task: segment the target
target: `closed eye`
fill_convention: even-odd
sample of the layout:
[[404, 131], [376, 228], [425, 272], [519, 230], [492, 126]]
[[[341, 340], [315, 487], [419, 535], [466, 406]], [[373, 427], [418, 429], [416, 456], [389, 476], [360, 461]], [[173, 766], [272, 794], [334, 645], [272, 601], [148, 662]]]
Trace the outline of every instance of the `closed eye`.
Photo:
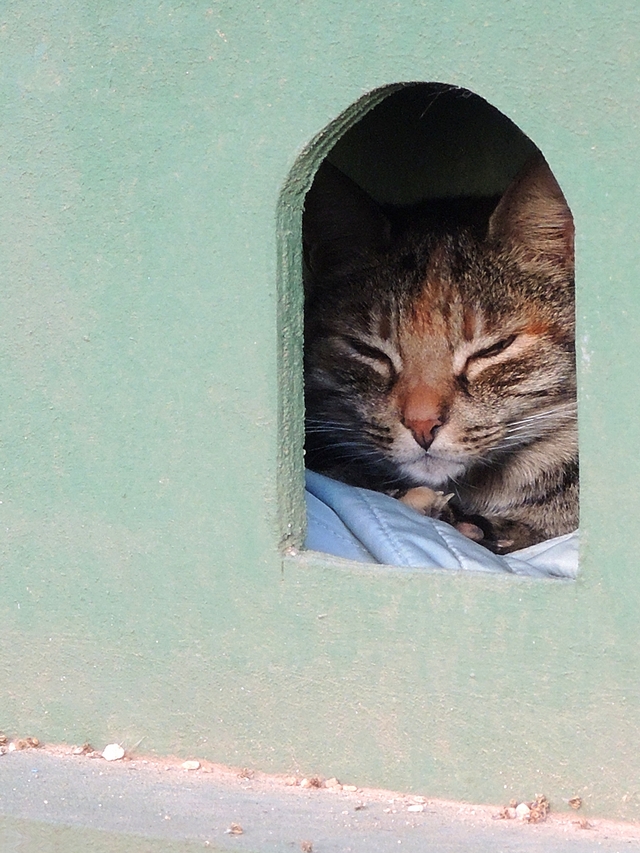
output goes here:
[[360, 340], [350, 337], [345, 337], [345, 341], [356, 356], [361, 356], [359, 360], [363, 361], [386, 379], [395, 381], [397, 377], [397, 370], [390, 356], [383, 351]]
[[470, 359], [480, 359], [492, 357], [501, 353], [509, 347], [516, 339], [517, 335], [514, 334], [497, 342], [490, 346], [474, 353], [470, 357]]

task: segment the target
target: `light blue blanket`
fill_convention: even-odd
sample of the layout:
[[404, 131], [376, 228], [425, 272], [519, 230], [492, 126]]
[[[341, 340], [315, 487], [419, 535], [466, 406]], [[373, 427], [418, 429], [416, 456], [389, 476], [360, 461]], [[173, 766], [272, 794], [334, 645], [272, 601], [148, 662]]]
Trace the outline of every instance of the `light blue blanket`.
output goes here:
[[308, 521], [306, 548], [366, 563], [376, 563], [411, 568], [422, 568], [510, 574], [534, 577], [576, 578], [578, 565], [578, 535], [577, 531], [504, 556], [494, 554], [462, 535], [447, 523], [422, 516], [397, 500], [379, 493], [349, 486], [308, 470], [306, 476], [306, 494]]

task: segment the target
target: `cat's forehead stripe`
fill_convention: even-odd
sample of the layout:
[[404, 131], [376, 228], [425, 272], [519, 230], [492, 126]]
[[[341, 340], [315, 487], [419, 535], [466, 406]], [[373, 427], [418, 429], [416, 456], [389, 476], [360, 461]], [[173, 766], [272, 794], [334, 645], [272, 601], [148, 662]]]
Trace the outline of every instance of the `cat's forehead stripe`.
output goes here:
[[470, 306], [465, 306], [463, 309], [462, 335], [465, 341], [469, 342], [473, 341], [476, 336], [479, 332], [482, 325], [482, 318], [480, 314]]
[[380, 338], [386, 341], [391, 337], [392, 331], [390, 313], [387, 311], [382, 311], [378, 319], [378, 331]]
[[441, 288], [432, 287], [427, 281], [420, 297], [410, 305], [409, 314], [409, 324], [415, 334], [432, 334], [437, 331], [446, 330], [449, 326], [449, 322], [451, 311], [451, 301]]

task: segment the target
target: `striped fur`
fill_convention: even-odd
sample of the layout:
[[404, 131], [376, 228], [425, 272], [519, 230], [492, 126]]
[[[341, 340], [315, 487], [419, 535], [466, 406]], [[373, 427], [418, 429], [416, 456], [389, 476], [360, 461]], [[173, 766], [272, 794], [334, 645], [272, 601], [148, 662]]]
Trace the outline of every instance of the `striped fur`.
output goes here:
[[578, 471], [574, 334], [573, 228], [570, 210], [546, 162], [540, 156], [529, 162], [500, 199], [437, 200], [412, 208], [382, 208], [328, 163], [321, 167], [305, 202], [304, 239], [306, 265], [305, 352], [306, 448], [308, 467], [343, 481], [399, 496], [412, 487], [423, 486], [455, 494], [451, 504], [457, 519], [481, 524], [488, 547], [509, 551], [576, 529], [578, 522]]

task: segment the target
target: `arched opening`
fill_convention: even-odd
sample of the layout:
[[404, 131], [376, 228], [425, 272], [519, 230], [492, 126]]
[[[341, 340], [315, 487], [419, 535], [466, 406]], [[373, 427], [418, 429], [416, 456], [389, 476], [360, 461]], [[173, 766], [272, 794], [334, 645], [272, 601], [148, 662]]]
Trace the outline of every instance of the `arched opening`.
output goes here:
[[[342, 131], [326, 134], [314, 179], [304, 199], [303, 233], [304, 321], [304, 382], [309, 503], [308, 547], [364, 562], [557, 576], [573, 575], [577, 545], [578, 475], [574, 335], [573, 220], [564, 196], [541, 152], [507, 117], [471, 91], [441, 84], [419, 83], [395, 87]], [[551, 539], [562, 557], [539, 562]], [[450, 553], [433, 562], [444, 540]]]

